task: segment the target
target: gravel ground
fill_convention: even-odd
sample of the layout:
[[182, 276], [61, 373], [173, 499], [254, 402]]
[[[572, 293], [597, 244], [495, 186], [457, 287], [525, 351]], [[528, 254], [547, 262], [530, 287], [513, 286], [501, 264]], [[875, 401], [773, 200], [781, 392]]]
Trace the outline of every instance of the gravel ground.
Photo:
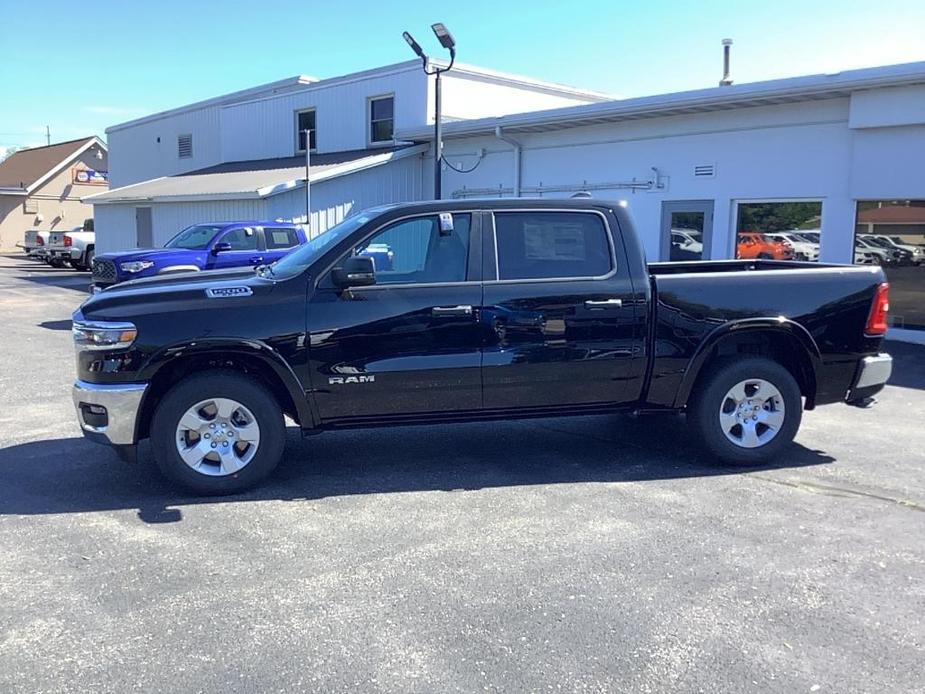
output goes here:
[[4, 328], [0, 366], [0, 692], [580, 691], [809, 692], [925, 691], [925, 435], [925, 348], [893, 343], [886, 346], [898, 357], [893, 382], [871, 411], [833, 405], [806, 414], [797, 444], [774, 466], [745, 472], [716, 466], [694, 447], [680, 418], [636, 419], [619, 416], [330, 433], [304, 440], [290, 429], [286, 459], [269, 484], [245, 496], [206, 500], [187, 497], [160, 480], [145, 448], [136, 466], [81, 438], [69, 398], [74, 369], [68, 318], [86, 291], [87, 275], [0, 256], [0, 314]]

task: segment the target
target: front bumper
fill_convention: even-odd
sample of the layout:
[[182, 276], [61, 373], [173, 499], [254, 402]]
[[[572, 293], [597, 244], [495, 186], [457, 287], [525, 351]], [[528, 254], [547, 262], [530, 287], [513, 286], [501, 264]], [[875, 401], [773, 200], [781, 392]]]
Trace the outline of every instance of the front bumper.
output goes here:
[[859, 364], [853, 385], [849, 391], [846, 401], [850, 403], [864, 400], [871, 397], [884, 388], [891, 374], [893, 360], [890, 354], [881, 353], [875, 356], [864, 357]]
[[74, 383], [72, 394], [80, 426], [84, 435], [93, 440], [119, 446], [132, 445], [136, 443], [137, 419], [142, 399], [148, 386], [144, 383], [114, 384], [101, 385], [78, 380]]

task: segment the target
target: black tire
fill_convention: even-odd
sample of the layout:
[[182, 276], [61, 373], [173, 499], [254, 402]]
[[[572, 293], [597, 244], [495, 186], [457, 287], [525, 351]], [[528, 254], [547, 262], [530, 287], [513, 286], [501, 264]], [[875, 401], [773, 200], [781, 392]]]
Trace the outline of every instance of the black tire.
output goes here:
[[74, 268], [79, 271], [88, 271], [92, 268], [92, 264], [93, 258], [95, 254], [93, 249], [89, 249], [85, 254], [80, 262], [73, 263]]
[[[168, 391], [157, 407], [152, 422], [150, 437], [154, 457], [161, 472], [170, 480], [198, 494], [205, 495], [223, 495], [236, 493], [254, 487], [273, 471], [281, 459], [285, 444], [285, 426], [281, 408], [270, 392], [254, 379], [236, 372], [224, 370], [214, 370], [186, 378]], [[188, 466], [180, 456], [175, 441], [178, 423], [189, 408], [208, 398], [228, 398], [236, 401], [248, 409], [254, 415], [260, 431], [260, 440], [253, 458], [243, 468], [229, 475], [215, 476], [201, 473]]]
[[62, 260], [57, 258], [50, 258], [47, 262], [51, 267], [60, 269], [64, 267], [66, 263]]
[[[747, 466], [762, 464], [775, 457], [792, 442], [799, 428], [802, 415], [802, 399], [799, 387], [791, 373], [783, 366], [768, 359], [756, 357], [723, 358], [710, 365], [707, 373], [699, 380], [688, 407], [688, 422], [709, 452], [727, 464]], [[784, 419], [777, 432], [767, 443], [753, 448], [746, 448], [729, 441], [720, 422], [720, 413], [729, 391], [737, 384], [747, 379], [760, 379], [768, 382], [779, 391], [784, 407]]]

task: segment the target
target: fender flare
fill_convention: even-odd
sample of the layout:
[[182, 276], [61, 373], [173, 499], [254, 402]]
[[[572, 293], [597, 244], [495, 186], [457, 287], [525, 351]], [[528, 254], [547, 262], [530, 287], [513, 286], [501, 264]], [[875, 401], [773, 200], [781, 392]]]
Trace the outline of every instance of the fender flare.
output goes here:
[[786, 335], [795, 340], [802, 347], [810, 365], [811, 371], [813, 393], [808, 396], [808, 403], [814, 401], [815, 387], [821, 363], [821, 355], [818, 345], [806, 328], [790, 319], [781, 316], [749, 318], [727, 322], [717, 327], [706, 336], [688, 363], [684, 377], [678, 389], [674, 405], [679, 408], [685, 406], [696, 382], [712, 350], [723, 340], [732, 335], [759, 332], [773, 332]]
[[[209, 338], [202, 340], [194, 340], [168, 345], [150, 354], [139, 371], [145, 381], [152, 382], [165, 366], [190, 357], [204, 357], [213, 355], [218, 357], [238, 355], [257, 360], [273, 371], [285, 388], [297, 411], [301, 428], [310, 429], [317, 427], [319, 419], [302, 383], [290, 366], [278, 352], [262, 341], [233, 338]], [[142, 409], [146, 407], [147, 403], [142, 403]]]

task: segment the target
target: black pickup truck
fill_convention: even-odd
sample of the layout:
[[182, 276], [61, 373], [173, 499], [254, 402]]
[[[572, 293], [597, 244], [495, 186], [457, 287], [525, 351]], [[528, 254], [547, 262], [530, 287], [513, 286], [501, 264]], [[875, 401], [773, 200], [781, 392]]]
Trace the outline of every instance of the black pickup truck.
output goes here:
[[86, 300], [72, 318], [79, 376], [72, 392], [82, 432], [132, 458], [138, 440], [150, 437], [156, 462], [168, 477], [202, 494], [230, 493], [252, 486], [271, 472], [284, 452], [284, 413], [307, 434], [336, 428], [620, 412], [683, 412], [709, 451], [730, 464], [757, 464], [781, 452], [795, 437], [803, 410], [827, 403], [869, 404], [891, 375], [891, 357], [878, 352], [887, 326], [887, 286], [880, 268], [757, 260], [648, 264], [628, 214], [621, 204], [590, 200], [510, 200], [432, 202], [385, 206], [354, 215], [273, 264], [257, 268], [172, 275], [121, 283]]

